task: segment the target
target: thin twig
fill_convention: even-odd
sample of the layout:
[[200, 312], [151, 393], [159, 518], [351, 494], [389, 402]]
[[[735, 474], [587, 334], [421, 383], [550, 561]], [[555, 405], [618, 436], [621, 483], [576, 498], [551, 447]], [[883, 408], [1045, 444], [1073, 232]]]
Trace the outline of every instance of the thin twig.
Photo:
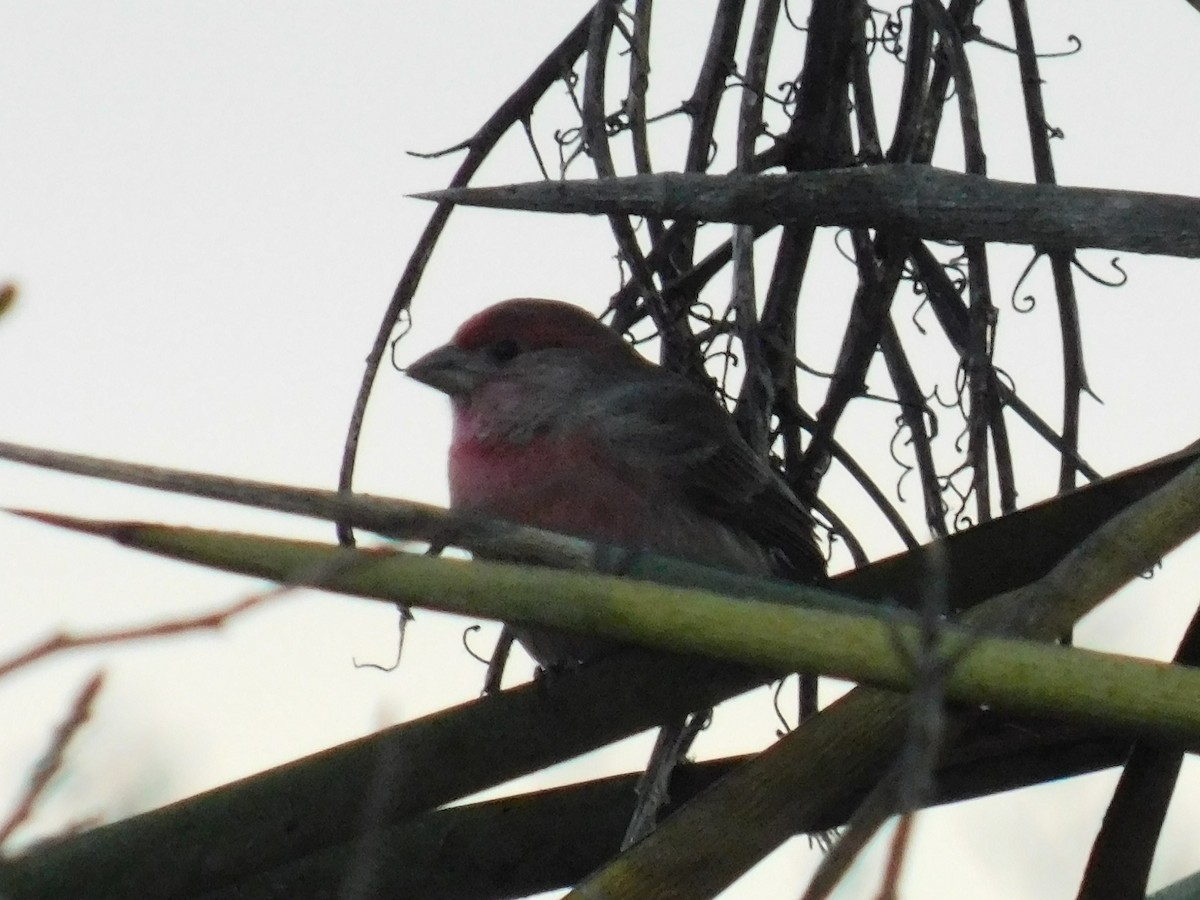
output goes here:
[[[218, 630], [230, 621], [248, 611], [280, 597], [300, 587], [340, 573], [344, 568], [356, 564], [353, 555], [344, 559], [334, 557], [297, 571], [289, 581], [266, 590], [249, 595], [224, 608], [208, 613], [140, 626], [99, 632], [87, 635], [77, 635], [61, 632], [46, 639], [27, 650], [0, 663], [0, 678], [57, 654], [87, 647], [126, 643], [138, 640], [164, 637], [201, 630]], [[56, 517], [24, 513], [31, 518], [41, 518], [48, 522], [56, 521]], [[403, 625], [400, 639], [403, 640]], [[57, 517], [60, 524], [64, 519]]]
[[[951, 346], [961, 357], [965, 352], [967, 312], [957, 292], [937, 260], [922, 242], [914, 241], [908, 248], [920, 279], [925, 283], [932, 308]], [[994, 388], [991, 393], [997, 401], [1017, 413], [1041, 438], [1071, 461], [1072, 465], [1089, 479], [1098, 480], [1101, 474], [1067, 445], [1061, 436], [1024, 401], [1016, 392], [997, 377], [993, 370]]]
[[884, 324], [880, 347], [893, 384], [897, 391], [900, 410], [899, 419], [908, 430], [910, 444], [913, 448], [924, 501], [926, 523], [935, 535], [946, 537], [945, 504], [938, 486], [938, 477], [932, 454], [932, 436], [926, 426], [928, 408], [894, 324], [889, 317]]
[[920, 4], [913, 4], [909, 28], [907, 52], [896, 121], [887, 159], [892, 162], [908, 162], [913, 160], [922, 128], [932, 124], [927, 106], [931, 100], [938, 110], [943, 105], [945, 85], [941, 85], [941, 94], [932, 93], [928, 83], [932, 51], [932, 31], [928, 17]]
[[0, 678], [57, 654], [82, 648], [130, 642], [150, 638], [159, 638], [192, 631], [219, 629], [233, 618], [275, 597], [279, 590], [273, 590], [247, 597], [221, 610], [206, 614], [143, 626], [112, 630], [83, 635], [61, 632], [45, 639], [27, 650], [0, 663]]
[[[91, 717], [93, 703], [103, 685], [105, 676], [101, 670], [93, 675], [84, 685], [71, 705], [67, 716], [54, 732], [48, 748], [32, 772], [29, 784], [8, 819], [0, 824], [0, 850], [15, 831], [28, 820], [53, 779], [63, 767], [67, 746]], [[0, 860], [5, 855], [0, 851]]]
[[[609, 143], [605, 99], [607, 60], [612, 34], [616, 26], [619, 4], [613, 0], [600, 0], [590, 27], [587, 50], [583, 98], [581, 111], [584, 142], [599, 178], [614, 178], [616, 173]], [[627, 215], [615, 214], [609, 216], [610, 226], [622, 260], [629, 268], [632, 282], [641, 295], [651, 299], [650, 309], [662, 338], [663, 364], [669, 368], [694, 375], [703, 372], [703, 364], [681, 317], [669, 314], [662, 302], [653, 302], [659, 295], [654, 283], [653, 271], [641, 249], [631, 222]]]
[[[1059, 317], [1064, 368], [1062, 437], [1065, 445], [1072, 451], [1078, 450], [1080, 403], [1081, 395], [1088, 387], [1084, 360], [1078, 307], [1071, 267], [1072, 253], [1062, 250], [1049, 250], [1049, 255]], [[1041, 79], [1026, 0], [1009, 0], [1012, 18], [1028, 129], [1030, 137], [1035, 178], [1038, 183], [1056, 183], [1041, 87]], [[1075, 487], [1076, 468], [1064, 452], [1060, 461], [1059, 490], [1065, 491]]]

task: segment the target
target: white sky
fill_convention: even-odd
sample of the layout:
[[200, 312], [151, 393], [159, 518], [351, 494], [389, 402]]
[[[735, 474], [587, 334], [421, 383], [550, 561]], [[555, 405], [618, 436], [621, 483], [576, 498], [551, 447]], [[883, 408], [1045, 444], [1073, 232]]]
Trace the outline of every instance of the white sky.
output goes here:
[[[302, 485], [332, 487], [364, 354], [402, 266], [431, 208], [404, 195], [442, 186], [461, 157], [427, 163], [404, 155], [465, 139], [583, 13], [583, 2], [464, 3], [17, 2], [1, 0], [0, 276], [22, 286], [18, 307], [0, 322], [0, 438], [64, 450]], [[0, 816], [12, 801], [74, 690], [101, 663], [110, 675], [95, 716], [38, 823], [45, 830], [66, 819], [145, 809], [476, 695], [482, 671], [458, 645], [464, 621], [423, 613], [411, 630], [401, 670], [390, 675], [352, 667], [351, 658], [387, 661], [394, 651], [394, 615], [379, 604], [303, 594], [243, 618], [225, 632], [55, 659], [0, 683], [0, 721], [21, 723], [0, 738]], [[1200, 195], [1196, 158], [1200, 82], [1181, 74], [1200, 38], [1200, 16], [1181, 0], [1131, 6], [1114, 0], [1033, 3], [1039, 47], [1062, 49], [1070, 32], [1084, 39], [1080, 57], [1043, 63], [1049, 117], [1068, 137], [1053, 145], [1062, 182]], [[1194, 365], [1196, 263], [1123, 256], [1132, 283], [1115, 292], [1079, 282], [1092, 385], [1106, 404], [1085, 403], [1084, 454], [1108, 473], [1175, 449], [1198, 437], [1200, 370]], [[170, 617], [223, 605], [250, 590], [249, 582], [123, 551], [107, 543], [0, 516], [0, 659], [58, 628], [85, 630]], [[1104, 775], [923, 815], [906, 883], [914, 896], [935, 896], [949, 882], [963, 898], [1072, 896], [1114, 776]], [[467, 313], [509, 295], [563, 296], [599, 311], [617, 278], [606, 225], [598, 221], [467, 211], [456, 214], [426, 276], [403, 358], [441, 342]], [[369, 416], [357, 487], [374, 492], [444, 503], [445, 412], [441, 398], [387, 369], [381, 377]], [[302, 522], [0, 464], [0, 505], [326, 537], [329, 529]], [[1130, 653], [1169, 656], [1195, 602], [1195, 550], [1088, 621], [1084, 641]], [[1054, 422], [1053, 311], [1043, 267], [1038, 312], [1021, 319], [1006, 304], [1022, 254], [996, 251], [1001, 359]], [[1028, 179], [1027, 144], [1012, 57], [973, 47], [992, 174]], [[1200, 804], [1174, 804], [1151, 887], [1200, 869]], [[816, 858], [796, 841], [728, 896], [794, 897]], [[762, 745], [774, 731], [769, 703], [760, 695], [745, 703], [737, 732], [705, 736], [709, 754]], [[518, 134], [480, 181], [534, 180], [538, 174]], [[568, 773], [574, 779], [637, 766], [644, 738], [591, 758]], [[812, 284], [844, 313], [846, 271], [833, 261], [816, 267]], [[655, 14], [680, 20], [681, 47], [697, 46], [707, 16], [682, 21], [694, 5], [673, 3]], [[840, 896], [860, 896], [874, 884], [878, 866], [868, 858]], [[655, 69], [660, 85], [688, 72], [692, 59], [683, 52]], [[1008, 40], [1004, 3], [984, 6], [987, 33]], [[539, 122], [546, 154], [551, 130], [573, 124], [562, 109]], [[1178, 796], [1194, 798], [1200, 775], [1189, 759]], [[666, 109], [688, 92], [679, 81], [651, 98]], [[1101, 271], [1109, 254], [1085, 255]]]

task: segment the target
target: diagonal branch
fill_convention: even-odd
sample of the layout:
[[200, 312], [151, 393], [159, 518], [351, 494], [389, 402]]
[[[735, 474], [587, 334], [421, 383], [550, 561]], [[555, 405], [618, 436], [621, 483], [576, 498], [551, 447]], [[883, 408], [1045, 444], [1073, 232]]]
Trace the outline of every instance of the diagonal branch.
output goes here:
[[[1076, 451], [1079, 443], [1080, 396], [1088, 387], [1084, 359], [1077, 301], [1071, 267], [1072, 253], [1060, 249], [1049, 252], [1059, 317], [1063, 355], [1063, 440], [1070, 451]], [[1041, 79], [1026, 0], [1010, 0], [1010, 4], [1028, 128], [1032, 150], [1035, 178], [1038, 183], [1055, 183], [1055, 174], [1049, 141], [1049, 135], [1041, 89]], [[1060, 462], [1059, 491], [1065, 491], [1075, 486], [1075, 468], [1067, 453], [1063, 453]]]
[[[672, 817], [642, 843], [581, 883], [574, 896], [605, 896], [620, 900], [672, 890], [671, 896], [709, 896], [733, 881], [790, 835], [795, 822], [872, 784], [893, 760], [907, 725], [910, 704], [897, 694], [857, 689], [730, 775]], [[1028, 637], [1052, 639], [1121, 584], [1139, 573], [1200, 526], [1200, 465], [1195, 463], [1168, 484], [1105, 523], [1038, 582], [982, 604], [963, 620], [979, 627], [1002, 625]], [[946, 733], [953, 741], [963, 725], [957, 717]]]

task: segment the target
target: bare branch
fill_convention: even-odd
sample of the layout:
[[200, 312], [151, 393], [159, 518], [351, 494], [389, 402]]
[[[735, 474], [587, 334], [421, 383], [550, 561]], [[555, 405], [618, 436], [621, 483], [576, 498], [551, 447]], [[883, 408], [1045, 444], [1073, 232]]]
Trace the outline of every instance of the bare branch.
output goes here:
[[[8, 819], [0, 824], [0, 850], [17, 829], [29, 819], [52, 779], [62, 769], [68, 744], [90, 718], [93, 703], [104, 683], [104, 672], [97, 672], [85, 684], [76, 697], [69, 710], [67, 718], [57, 728], [52, 738], [50, 745], [34, 769], [29, 785]], [[6, 673], [0, 666], [0, 677]], [[0, 860], [4, 854], [0, 852]]]
[[126, 643], [149, 638], [159, 638], [194, 631], [219, 629], [233, 618], [279, 595], [279, 588], [247, 597], [221, 610], [193, 617], [155, 623], [150, 625], [95, 633], [86, 635], [75, 635], [63, 632], [53, 635], [20, 654], [0, 662], [0, 678], [59, 653], [89, 647]]
[[616, 213], [769, 226], [782, 223], [885, 229], [927, 239], [1027, 244], [1044, 249], [1097, 248], [1195, 258], [1200, 256], [1200, 199], [1176, 195], [1008, 182], [913, 164], [890, 164], [871, 167], [788, 174], [720, 175], [669, 173], [589, 181], [543, 182], [484, 188], [461, 188], [417, 194], [418, 198], [462, 205], [547, 212], [605, 215]]

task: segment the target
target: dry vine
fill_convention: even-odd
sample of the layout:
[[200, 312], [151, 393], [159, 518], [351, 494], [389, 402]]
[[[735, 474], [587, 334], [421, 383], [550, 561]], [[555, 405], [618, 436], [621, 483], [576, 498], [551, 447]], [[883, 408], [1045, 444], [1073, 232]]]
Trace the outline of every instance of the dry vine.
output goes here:
[[[1001, 317], [985, 239], [973, 237], [951, 245], [918, 238], [902, 228], [849, 227], [837, 243], [858, 277], [833, 370], [823, 373], [803, 361], [797, 339], [814, 307], [805, 287], [818, 229], [812, 224], [776, 220], [730, 226], [681, 217], [671, 219], [608, 214], [623, 278], [607, 310], [615, 327], [644, 341], [651, 326], [662, 364], [710, 386], [728, 403], [747, 442], [772, 458], [785, 478], [825, 519], [831, 540], [842, 540], [856, 566], [868, 561], [864, 543], [819, 492], [828, 473], [836, 466], [863, 490], [906, 547], [921, 542], [903, 508], [911, 483], [919, 493], [921, 524], [938, 537], [1016, 510], [1019, 484], [1008, 428], [1021, 422], [1055, 451], [1060, 492], [1099, 476], [1080, 449], [1080, 398], [1088, 390], [1074, 280], [1075, 250], [1030, 240], [1034, 264], [1043, 255], [1050, 261], [1061, 344], [1062, 429], [1047, 423], [993, 358]], [[653, 0], [600, 0], [473, 136], [450, 150], [467, 153], [450, 186], [464, 188], [506, 132], [521, 124], [543, 177], [549, 178], [538, 144], [534, 114], [561, 84], [579, 119], [553, 130], [561, 177], [589, 157], [599, 178], [656, 175], [657, 124], [683, 116], [690, 124], [682, 154], [684, 173], [707, 173], [720, 167], [747, 176], [929, 164], [936, 158], [945, 115], [956, 110], [966, 174], [986, 177], [987, 165], [971, 63], [972, 47], [1015, 54], [1027, 121], [1036, 183], [1055, 184], [1051, 139], [1060, 135], [1047, 121], [1037, 52], [1025, 0], [1009, 0], [1014, 46], [983, 33], [974, 18], [981, 0], [924, 0], [881, 8], [860, 0], [813, 0], [805, 22], [782, 0], [761, 0], [751, 13], [743, 0], [715, 0], [707, 45], [689, 96], [671, 109], [653, 109], [649, 98], [655, 53], [675, 36], [655, 31]], [[340, 488], [350, 490], [364, 408], [383, 353], [402, 312], [407, 310], [453, 205], [443, 197], [409, 262], [374, 342], [347, 441]], [[842, 438], [847, 411], [866, 398], [895, 407], [891, 455], [899, 474], [884, 476], [864, 448]], [[892, 790], [885, 812], [920, 807], [932, 751], [938, 739], [925, 735], [905, 788]], [[886, 78], [901, 82], [891, 135], [881, 134], [875, 89]], [[938, 696], [939, 667], [935, 648], [913, 664], [930, 672], [927, 693]], [[774, 253], [761, 289], [755, 271], [755, 248]], [[731, 135], [718, 129], [724, 106], [737, 112]], [[951, 363], [933, 376], [920, 361], [933, 356]], [[1014, 312], [1033, 305], [1016, 299], [1024, 274], [1012, 289]], [[788, 49], [803, 34], [803, 56]], [[894, 891], [895, 869], [884, 892]]]
[[[820, 509], [859, 564], [868, 557], [852, 528], [817, 498], [821, 483], [834, 464], [858, 483], [907, 547], [919, 542], [896, 502], [912, 479], [919, 485], [924, 525], [936, 535], [1015, 509], [1018, 485], [1008, 438], [1009, 422], [1020, 419], [1059, 454], [1061, 490], [1074, 486], [1076, 474], [1098, 477], [1078, 448], [1079, 397], [1087, 390], [1070, 251], [1049, 250], [1063, 339], [1063, 429], [1055, 429], [1026, 402], [992, 357], [999, 321], [984, 243], [971, 240], [952, 253], [901, 233], [852, 229], [847, 238], [859, 281], [834, 370], [819, 374], [801, 361], [795, 336], [805, 317], [801, 297], [816, 228], [795, 225], [739, 227], [727, 238], [715, 224], [613, 215], [610, 219], [625, 278], [610, 302], [613, 325], [628, 332], [651, 320], [663, 363], [711, 385], [728, 400], [748, 441], [772, 453], [789, 482]], [[599, 177], [654, 173], [652, 129], [667, 117], [686, 116], [691, 124], [684, 156], [685, 172], [707, 173], [721, 156], [716, 123], [722, 103], [737, 104], [735, 171], [797, 173], [894, 163], [928, 164], [934, 156], [948, 99], [958, 108], [967, 173], [987, 175], [967, 48], [972, 42], [1016, 53], [1028, 119], [1036, 181], [1053, 184], [1054, 175], [1038, 65], [1025, 3], [1013, 0], [1014, 49], [984, 35], [974, 23], [974, 0], [956, 0], [945, 7], [927, 0], [893, 9], [816, 0], [804, 26], [776, 0], [764, 0], [751, 17], [740, 0], [716, 3], [708, 46], [689, 97], [672, 110], [647, 109], [653, 51], [652, 2], [601, 2], [579, 23], [472, 137], [450, 149], [468, 154], [449, 185], [463, 188], [506, 133], [520, 123], [528, 136], [540, 171], [546, 171], [532, 124], [537, 108], [562, 85], [572, 97], [580, 122], [553, 130], [562, 175], [589, 156]], [[879, 356], [885, 373], [872, 372], [870, 394], [896, 406], [893, 456], [900, 472], [891, 492], [874, 480], [856, 451], [836, 439], [849, 404], [867, 395], [867, 371]], [[453, 208], [442, 202], [414, 251], [374, 341], [347, 442], [340, 487], [350, 489], [363, 411], [394, 326], [412, 302], [426, 262]], [[906, 287], [933, 310], [943, 345], [958, 367], [931, 380], [912, 364], [936, 339], [906, 309], [900, 288]], [[902, 88], [891, 139], [880, 135], [873, 86], [898, 74]], [[756, 295], [750, 248], [777, 231], [778, 242], [766, 287]], [[783, 56], [779, 30], [805, 31], [805, 54], [799, 62]], [[800, 400], [804, 381], [825, 385], [819, 408], [808, 410]], [[735, 59], [741, 28], [751, 29], [746, 61]], [[733, 296], [713, 280], [732, 267]], [[631, 162], [632, 173], [618, 171], [616, 149]], [[792, 67], [786, 81], [772, 85], [772, 74]], [[949, 453], [938, 435], [955, 439]]]

